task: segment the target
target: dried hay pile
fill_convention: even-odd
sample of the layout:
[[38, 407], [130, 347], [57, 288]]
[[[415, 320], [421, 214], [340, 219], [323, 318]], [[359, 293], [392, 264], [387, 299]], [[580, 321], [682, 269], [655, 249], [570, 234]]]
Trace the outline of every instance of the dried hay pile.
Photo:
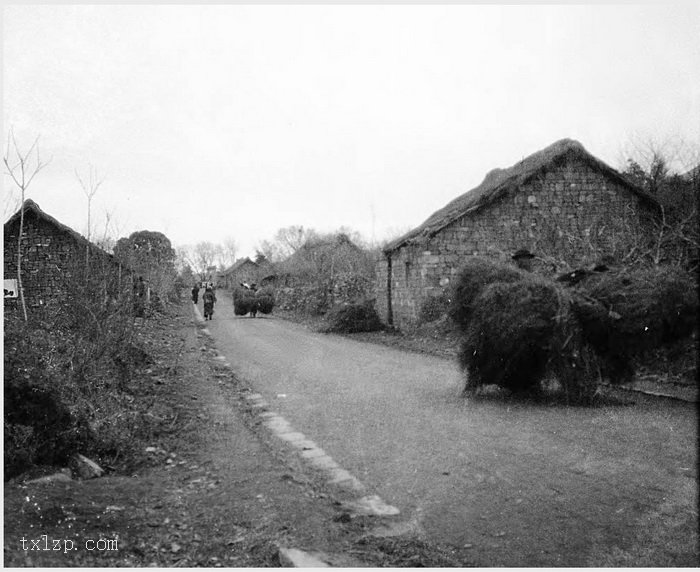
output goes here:
[[269, 287], [265, 287], [257, 291], [251, 290], [242, 287], [238, 287], [233, 290], [232, 296], [234, 307], [234, 314], [238, 316], [244, 316], [251, 312], [254, 316], [258, 311], [264, 314], [270, 314], [274, 308], [275, 302], [274, 291]]
[[251, 290], [242, 287], [238, 287], [233, 290], [232, 296], [234, 307], [234, 314], [238, 316], [243, 316], [255, 310], [256, 307], [255, 292]]
[[550, 374], [557, 379], [570, 401], [586, 401], [593, 397], [602, 375], [614, 383], [628, 381], [634, 372], [632, 358], [652, 349], [689, 336], [697, 325], [698, 303], [697, 290], [691, 279], [680, 270], [653, 269], [591, 275], [572, 288], [498, 263], [482, 259], [471, 259], [462, 270], [453, 291], [450, 315], [464, 333], [458, 360], [468, 375], [467, 389], [495, 384], [515, 392], [539, 390], [541, 381]]
[[467, 389], [474, 389], [479, 386], [495, 384], [515, 392], [538, 390], [541, 381], [548, 372], [555, 376], [571, 400], [576, 401], [584, 400], [592, 396], [596, 388], [598, 363], [592, 352], [586, 347], [579, 324], [572, 310], [571, 297], [563, 288], [533, 276], [523, 275], [518, 282], [496, 282], [486, 286], [474, 300], [470, 308], [471, 319], [464, 332], [459, 358], [461, 364], [468, 374]]
[[325, 325], [320, 329], [325, 333], [352, 333], [377, 331], [382, 329], [382, 325], [379, 317], [375, 309], [373, 300], [363, 302], [333, 307], [326, 316]]
[[659, 267], [650, 269], [627, 270], [591, 275], [577, 285], [575, 289], [575, 312], [582, 326], [585, 338], [603, 358], [603, 373], [614, 382], [628, 381], [634, 373], [632, 360], [660, 347], [674, 343], [690, 336], [698, 324], [698, 297], [697, 284], [684, 272], [678, 268]]
[[450, 306], [447, 314], [464, 330], [468, 329], [475, 300], [486, 286], [495, 283], [510, 283], [523, 280], [527, 275], [519, 269], [487, 259], [478, 257], [471, 257], [465, 262], [458, 275], [450, 299]]

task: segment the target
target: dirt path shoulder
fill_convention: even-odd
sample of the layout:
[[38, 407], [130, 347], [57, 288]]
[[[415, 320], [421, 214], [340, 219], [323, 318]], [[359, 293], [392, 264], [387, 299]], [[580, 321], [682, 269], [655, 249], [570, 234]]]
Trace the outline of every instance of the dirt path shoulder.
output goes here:
[[141, 373], [139, 399], [148, 399], [151, 404], [146, 414], [158, 419], [158, 428], [145, 443], [136, 443], [144, 462], [130, 475], [113, 473], [93, 480], [55, 480], [49, 483], [6, 483], [4, 491], [4, 566], [55, 566], [261, 567], [280, 566], [280, 546], [305, 550], [334, 566], [444, 566], [467, 565], [454, 560], [446, 549], [421, 543], [418, 539], [382, 539], [366, 534], [381, 524], [376, 518], [349, 514], [342, 504], [290, 459], [283, 445], [267, 438], [256, 417], [246, 410], [241, 394], [247, 392], [244, 382], [235, 379], [218, 355], [212, 340], [194, 320], [189, 302], [178, 309], [175, 315], [150, 319], [141, 328], [155, 363]]

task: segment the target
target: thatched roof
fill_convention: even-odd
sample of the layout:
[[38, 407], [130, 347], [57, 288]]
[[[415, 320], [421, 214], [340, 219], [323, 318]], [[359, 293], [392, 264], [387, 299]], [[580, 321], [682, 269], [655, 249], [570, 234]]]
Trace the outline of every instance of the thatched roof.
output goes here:
[[[80, 246], [87, 246], [96, 251], [109, 257], [113, 257], [113, 255], [105, 251], [97, 245], [91, 242], [79, 233], [46, 213], [40, 208], [38, 204], [31, 199], [26, 199], [24, 203], [24, 213], [25, 221], [28, 215], [34, 215], [37, 219], [45, 221], [61, 232], [72, 237]], [[3, 227], [7, 229], [15, 223], [19, 221], [22, 209], [21, 208], [9, 218]]]
[[232, 265], [226, 269], [220, 274], [227, 275], [231, 273], [236, 271], [246, 264], [251, 264], [256, 267], [260, 266], [248, 257], [246, 257], [238, 260]]
[[659, 206], [653, 197], [633, 184], [617, 171], [592, 155], [577, 141], [563, 138], [546, 148], [535, 153], [506, 169], [495, 169], [489, 172], [479, 186], [461, 195], [433, 214], [422, 224], [384, 247], [384, 252], [388, 253], [408, 243], [431, 237], [448, 225], [465, 215], [474, 213], [497, 200], [508, 192], [521, 186], [542, 173], [559, 165], [569, 158], [575, 158], [586, 163], [591, 167], [642, 198], [655, 208]]
[[[54, 227], [60, 232], [71, 237], [79, 247], [88, 247], [90, 252], [95, 255], [102, 257], [114, 264], [120, 264], [124, 269], [127, 266], [115, 259], [114, 255], [106, 251], [101, 247], [91, 242], [79, 233], [66, 225], [62, 223], [42, 210], [37, 203], [30, 199], [26, 199], [24, 203], [24, 216], [26, 221], [28, 216], [34, 216], [38, 219], [46, 222]], [[14, 224], [20, 222], [21, 208], [5, 222], [4, 228], [6, 231]]]

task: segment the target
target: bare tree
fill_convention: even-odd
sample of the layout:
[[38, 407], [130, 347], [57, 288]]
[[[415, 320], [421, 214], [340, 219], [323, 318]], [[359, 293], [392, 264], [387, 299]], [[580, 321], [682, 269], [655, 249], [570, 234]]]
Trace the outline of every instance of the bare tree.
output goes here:
[[10, 128], [5, 154], [3, 160], [7, 173], [20, 191], [20, 219], [17, 250], [17, 275], [18, 287], [24, 320], [28, 322], [28, 318], [21, 275], [22, 259], [22, 237], [24, 229], [24, 203], [27, 190], [34, 178], [50, 161], [45, 162], [41, 159], [39, 147], [39, 137], [37, 137], [27, 151], [22, 152], [15, 138], [14, 131]]
[[623, 174], [638, 186], [655, 196], [661, 207], [660, 217], [655, 222], [655, 227], [650, 247], [646, 249], [646, 255], [654, 264], [673, 263], [691, 267], [697, 267], [700, 248], [700, 234], [698, 230], [698, 207], [700, 196], [700, 187], [698, 183], [698, 173], [700, 169], [700, 147], [685, 142], [679, 139], [660, 141], [649, 139], [641, 143], [638, 142], [632, 146]]
[[88, 165], [88, 176], [86, 180], [82, 179], [76, 167], [75, 171], [75, 175], [88, 201], [87, 220], [87, 238], [89, 242], [91, 238], [91, 208], [92, 200], [101, 185], [104, 181], [104, 178], [99, 178], [96, 170], [92, 165]]
[[232, 237], [227, 237], [224, 241], [221, 248], [220, 262], [222, 267], [228, 267], [234, 264], [236, 260], [236, 255], [238, 250], [238, 246], [236, 240]]
[[312, 229], [306, 229], [302, 226], [293, 225], [288, 227], [282, 228], [277, 231], [275, 235], [274, 240], [280, 250], [280, 254], [284, 257], [292, 255], [311, 239], [316, 237], [317, 233]]
[[221, 258], [222, 246], [209, 242], [201, 242], [194, 245], [183, 246], [178, 248], [178, 255], [182, 268], [186, 265], [199, 275], [200, 280], [207, 280], [208, 273], [208, 269], [215, 265], [217, 260]]

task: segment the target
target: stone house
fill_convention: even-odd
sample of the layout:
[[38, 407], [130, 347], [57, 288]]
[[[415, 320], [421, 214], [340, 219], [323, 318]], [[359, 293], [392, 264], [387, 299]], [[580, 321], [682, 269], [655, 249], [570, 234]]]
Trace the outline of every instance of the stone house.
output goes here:
[[[24, 203], [24, 219], [22, 239], [22, 274], [21, 279], [27, 311], [31, 314], [65, 299], [68, 289], [75, 286], [74, 280], [86, 281], [98, 276], [105, 278], [104, 295], [116, 296], [122, 284], [129, 284], [130, 277], [122, 279], [122, 267], [113, 256], [43, 211], [33, 200], [27, 199]], [[5, 285], [17, 284], [17, 255], [21, 208], [4, 224], [4, 244], [3, 277]], [[4, 309], [6, 314], [11, 315], [21, 311], [19, 291], [9, 292], [5, 286]]]
[[565, 138], [507, 168], [490, 171], [479, 186], [458, 197], [429, 217], [424, 223], [387, 245], [377, 263], [377, 311], [384, 322], [400, 329], [409, 329], [416, 325], [422, 305], [430, 297], [446, 295], [466, 256], [477, 255], [510, 260], [517, 251], [534, 253], [533, 270], [544, 274], [564, 271], [600, 260], [603, 256], [619, 259], [648, 239], [650, 226], [660, 207], [654, 198], [628, 181], [624, 176], [587, 152], [579, 142]]
[[261, 263], [257, 263], [247, 257], [238, 260], [231, 266], [223, 271], [218, 277], [218, 286], [228, 289], [234, 288], [242, 283], [255, 284], [259, 286], [263, 286], [274, 283], [275, 278], [275, 274], [274, 270], [269, 262], [265, 261]]

